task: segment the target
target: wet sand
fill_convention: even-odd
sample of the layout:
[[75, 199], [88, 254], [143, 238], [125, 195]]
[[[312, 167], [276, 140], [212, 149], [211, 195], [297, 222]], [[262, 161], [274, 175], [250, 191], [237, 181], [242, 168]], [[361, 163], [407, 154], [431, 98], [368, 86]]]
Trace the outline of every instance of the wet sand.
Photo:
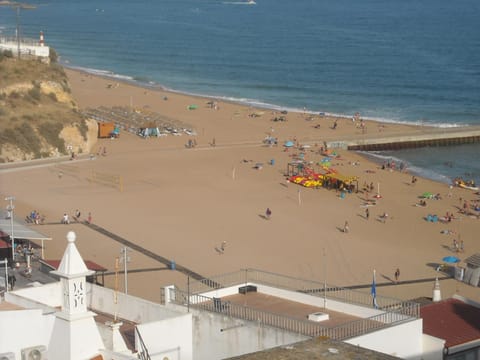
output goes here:
[[[252, 268], [321, 281], [340, 286], [371, 283], [374, 268], [377, 274], [377, 283], [393, 282], [396, 267], [401, 269], [400, 281], [444, 276], [434, 270], [443, 257], [453, 254], [463, 259], [480, 251], [480, 244], [476, 241], [480, 220], [459, 213], [460, 199], [479, 199], [473, 192], [422, 179], [412, 186], [409, 172], [384, 170], [356, 154], [343, 150], [336, 150], [339, 156], [332, 164], [340, 174], [359, 176], [360, 192], [341, 197], [335, 190], [305, 188], [285, 181], [287, 165], [299, 151], [296, 147], [284, 152], [283, 141], [296, 139], [300, 144], [309, 144], [304, 157], [315, 165], [324, 157], [317, 153], [324, 142], [346, 137], [376, 136], [380, 133], [402, 133], [418, 130], [413, 126], [367, 122], [367, 133], [363, 134], [351, 119], [338, 119], [338, 127], [333, 131], [333, 117], [288, 113], [284, 122], [271, 121], [278, 114], [220, 101], [218, 110], [208, 107], [206, 99], [139, 87], [73, 71], [67, 70], [74, 96], [81, 108], [104, 106], [132, 106], [140, 111], [148, 109], [192, 125], [197, 131], [197, 147], [188, 150], [184, 145], [191, 137], [186, 135], [144, 139], [123, 131], [119, 139], [99, 139], [93, 151], [106, 146], [108, 155], [89, 160], [68, 161], [62, 165], [0, 172], [3, 194], [16, 196], [17, 216], [23, 216], [35, 209], [46, 215], [48, 222], [60, 222], [64, 211], [72, 215], [79, 208], [84, 220], [91, 211], [93, 222], [164, 257], [206, 276]], [[114, 271], [115, 258], [120, 256], [121, 245], [79, 224], [63, 225], [39, 225], [39, 231], [53, 237], [45, 251], [45, 258], [59, 259], [65, 249], [67, 232], [73, 229], [77, 234], [77, 246], [84, 257]], [[160, 287], [174, 283], [185, 284], [185, 276], [176, 271], [164, 270], [128, 274], [129, 293], [158, 301]], [[395, 285], [377, 288], [377, 294], [405, 299], [432, 295], [433, 281], [421, 284]], [[442, 296], [447, 297], [456, 293], [480, 301], [478, 289], [453, 280], [441, 281]], [[165, 266], [134, 251], [130, 251], [129, 270]], [[93, 172], [123, 179], [123, 190], [87, 181]], [[381, 200], [369, 208], [370, 218], [366, 219], [363, 205], [366, 195], [362, 190], [364, 183], [375, 185], [370, 198], [380, 189]], [[449, 224], [426, 222], [424, 217], [430, 214], [442, 215], [452, 211], [456, 218]], [[427, 200], [427, 208], [414, 206], [425, 191], [441, 194], [442, 200]], [[450, 248], [454, 238], [464, 240], [464, 253], [454, 254]], [[265, 147], [261, 142], [268, 134], [279, 138], [279, 146]], [[390, 215], [385, 224], [377, 218], [385, 212]], [[264, 219], [267, 207], [272, 210], [271, 220]], [[114, 280], [112, 275], [106, 279], [107, 286], [113, 286]], [[346, 220], [349, 224], [349, 233], [341, 232]], [[456, 235], [441, 234], [444, 229], [454, 230]], [[222, 255], [217, 250], [224, 240], [226, 244]], [[199, 107], [195, 110], [186, 109], [191, 103]], [[258, 117], [248, 116], [257, 111], [264, 113]], [[260, 170], [254, 168], [256, 163], [264, 164]]]

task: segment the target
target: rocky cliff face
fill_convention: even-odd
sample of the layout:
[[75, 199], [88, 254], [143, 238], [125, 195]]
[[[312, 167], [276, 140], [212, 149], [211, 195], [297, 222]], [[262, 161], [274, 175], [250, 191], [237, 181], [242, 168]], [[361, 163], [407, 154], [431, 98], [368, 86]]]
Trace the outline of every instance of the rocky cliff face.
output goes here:
[[32, 159], [68, 155], [72, 152], [78, 154], [89, 153], [96, 142], [98, 129], [96, 121], [85, 119], [78, 111], [76, 104], [70, 93], [67, 79], [62, 68], [57, 65], [48, 65], [32, 61], [27, 64], [23, 61], [12, 59], [7, 61], [0, 61], [0, 162], [13, 162]]

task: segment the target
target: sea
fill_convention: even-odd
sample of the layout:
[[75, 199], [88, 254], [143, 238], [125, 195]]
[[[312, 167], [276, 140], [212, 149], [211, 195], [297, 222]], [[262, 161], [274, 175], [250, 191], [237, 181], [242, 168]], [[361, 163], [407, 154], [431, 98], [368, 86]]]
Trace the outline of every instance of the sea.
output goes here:
[[[64, 65], [153, 87], [161, 87], [184, 93], [207, 96], [268, 108], [296, 111], [318, 112], [350, 116], [358, 111], [362, 117], [390, 123], [409, 123], [448, 127], [480, 125], [480, 0], [258, 0], [252, 5], [245, 1], [203, 0], [28, 0], [36, 8], [20, 10], [18, 21], [21, 36], [36, 38], [43, 30], [46, 43], [55, 49]], [[480, 144], [371, 153], [380, 163], [386, 159], [404, 161], [412, 173], [446, 183], [458, 176], [480, 183]], [[15, 36], [17, 25], [16, 11], [10, 7], [0, 6], [0, 36]]]

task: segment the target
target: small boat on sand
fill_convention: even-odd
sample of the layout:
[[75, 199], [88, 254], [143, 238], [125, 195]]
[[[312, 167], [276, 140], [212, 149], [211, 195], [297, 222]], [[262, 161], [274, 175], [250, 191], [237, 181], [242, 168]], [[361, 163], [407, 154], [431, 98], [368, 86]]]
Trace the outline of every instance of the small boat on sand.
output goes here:
[[455, 180], [454, 178], [454, 184], [459, 187], [470, 190], [475, 191], [479, 191], [479, 187], [474, 184], [476, 183], [472, 180], [468, 181], [464, 181], [464, 180], [460, 178], [456, 178]]

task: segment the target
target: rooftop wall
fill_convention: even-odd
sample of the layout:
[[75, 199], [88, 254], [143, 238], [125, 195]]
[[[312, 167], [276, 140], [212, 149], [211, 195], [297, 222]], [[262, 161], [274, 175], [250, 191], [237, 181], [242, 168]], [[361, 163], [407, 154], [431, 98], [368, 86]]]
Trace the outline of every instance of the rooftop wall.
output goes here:
[[[158, 359], [181, 360], [193, 360], [193, 344], [192, 339], [193, 335], [192, 324], [192, 314], [189, 313], [165, 320], [141, 324], [137, 326], [146, 347], [152, 360]], [[139, 349], [138, 337], [136, 337], [137, 343], [135, 348]]]
[[58, 282], [49, 284], [20, 289], [5, 294], [5, 299], [8, 301], [27, 308], [42, 308], [48, 311], [53, 308], [62, 306], [62, 291], [60, 282]]
[[422, 359], [423, 345], [422, 322], [421, 318], [416, 320], [403, 323], [393, 327], [386, 328], [350, 339], [346, 340], [345, 342], [355, 345], [384, 353], [406, 359]]
[[[173, 318], [182, 314], [166, 307], [166, 306], [151, 302], [143, 299], [117, 292], [116, 295], [114, 290], [89, 283], [87, 283], [87, 296], [88, 306], [95, 310], [106, 313], [111, 313], [116, 312], [118, 317], [138, 323], [142, 323], [160, 320], [164, 319]], [[115, 298], [117, 298], [117, 302], [115, 304]]]
[[[22, 39], [20, 42], [20, 53], [23, 55], [29, 55], [44, 58], [49, 58], [50, 51], [48, 46], [41, 46], [37, 41], [31, 40]], [[18, 44], [16, 39], [12, 39], [8, 38], [0, 37], [0, 49], [12, 51], [16, 55], [18, 51]]]
[[[290, 344], [311, 338], [303, 335], [263, 325], [260, 322], [240, 320], [224, 315], [190, 308], [190, 311], [193, 316], [193, 360], [214, 359], [223, 359], [263, 350], [279, 346]], [[183, 306], [179, 306], [171, 303], [170, 306], [174, 308], [185, 309]]]
[[54, 314], [44, 315], [41, 309], [30, 309], [25, 310], [0, 311], [0, 353], [14, 352], [16, 359], [22, 359], [21, 354], [21, 350], [30, 347], [42, 345], [48, 347], [54, 319]]

